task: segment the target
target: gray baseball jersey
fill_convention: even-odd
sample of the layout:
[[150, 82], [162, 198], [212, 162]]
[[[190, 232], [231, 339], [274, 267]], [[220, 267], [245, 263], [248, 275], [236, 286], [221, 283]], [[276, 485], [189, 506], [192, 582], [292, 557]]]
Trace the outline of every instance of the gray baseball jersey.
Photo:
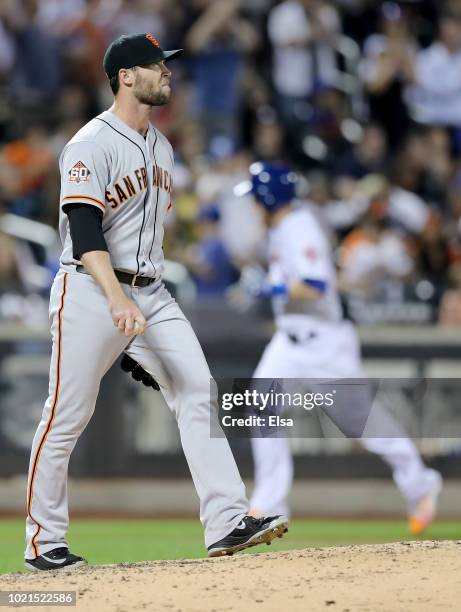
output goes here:
[[[104, 112], [84, 126], [64, 149], [60, 162], [62, 188], [61, 195], [60, 231], [64, 249], [50, 296], [50, 318], [53, 343], [50, 371], [49, 395], [33, 442], [29, 468], [26, 532], [26, 559], [35, 558], [58, 547], [67, 546], [66, 535], [68, 526], [67, 467], [72, 450], [93, 413], [101, 379], [124, 350], [158, 381], [162, 394], [177, 420], [184, 452], [200, 499], [200, 516], [205, 529], [205, 544], [209, 546], [229, 534], [247, 513], [248, 505], [243, 484], [226, 438], [210, 439], [210, 420], [217, 420], [216, 403], [210, 400], [210, 372], [199, 343], [187, 319], [161, 282], [163, 222], [171, 203], [173, 160], [172, 149], [166, 138], [151, 125], [145, 139], [110, 112]], [[145, 335], [128, 338], [114, 326], [106, 296], [91, 276], [77, 272], [67, 218], [62, 207], [74, 203], [85, 203], [99, 208], [103, 213], [102, 225], [113, 267], [153, 278], [154, 282], [145, 287], [121, 285], [125, 295], [139, 307], [147, 322]]]
[[68, 219], [62, 209], [66, 204], [83, 203], [97, 207], [104, 213], [102, 227], [114, 268], [150, 277], [160, 277], [163, 269], [163, 225], [166, 213], [172, 205], [173, 173], [173, 153], [171, 145], [164, 135], [151, 125], [145, 139], [111, 112], [106, 111], [85, 125], [72, 139], [64, 149], [60, 159], [61, 185], [60, 235], [64, 248], [60, 262], [65, 269], [79, 263], [74, 259]]

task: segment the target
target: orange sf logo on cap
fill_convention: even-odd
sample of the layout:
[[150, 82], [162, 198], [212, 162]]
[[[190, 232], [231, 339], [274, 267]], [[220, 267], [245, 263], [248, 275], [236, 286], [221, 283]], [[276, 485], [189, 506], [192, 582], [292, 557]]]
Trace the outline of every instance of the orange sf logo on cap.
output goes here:
[[160, 45], [157, 40], [153, 35], [149, 34], [147, 34], [146, 37], [152, 44], [158, 48], [160, 48]]

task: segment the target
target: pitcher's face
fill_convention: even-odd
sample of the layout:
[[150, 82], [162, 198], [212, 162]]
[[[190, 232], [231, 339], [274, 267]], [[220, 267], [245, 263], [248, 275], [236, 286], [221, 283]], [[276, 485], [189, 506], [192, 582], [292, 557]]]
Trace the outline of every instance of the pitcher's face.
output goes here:
[[140, 103], [152, 106], [163, 106], [169, 102], [171, 95], [171, 72], [166, 66], [164, 62], [160, 62], [144, 66], [136, 66], [135, 80], [133, 88], [133, 94]]

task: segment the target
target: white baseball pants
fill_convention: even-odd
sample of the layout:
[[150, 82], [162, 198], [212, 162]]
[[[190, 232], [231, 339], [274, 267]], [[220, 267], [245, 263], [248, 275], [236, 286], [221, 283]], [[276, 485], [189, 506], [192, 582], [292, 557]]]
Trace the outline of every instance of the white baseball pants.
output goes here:
[[[360, 346], [356, 330], [349, 321], [337, 323], [316, 323], [312, 330], [316, 335], [307, 341], [296, 344], [292, 342], [284, 331], [277, 331], [266, 348], [254, 374], [254, 379], [317, 379], [364, 378], [360, 354]], [[249, 507], [266, 515], [279, 514], [289, 514], [288, 498], [293, 478], [293, 461], [287, 438], [278, 437], [251, 438], [251, 443], [255, 467], [255, 484]], [[395, 483], [406, 501], [410, 511], [420, 499], [432, 489], [439, 477], [438, 473], [426, 467], [412, 441], [405, 437], [387, 438], [374, 438], [370, 437], [357, 440], [369, 451], [379, 455], [390, 466]], [[350, 413], [359, 407], [352, 405], [347, 407]], [[304, 333], [307, 338], [309, 330], [305, 328]]]

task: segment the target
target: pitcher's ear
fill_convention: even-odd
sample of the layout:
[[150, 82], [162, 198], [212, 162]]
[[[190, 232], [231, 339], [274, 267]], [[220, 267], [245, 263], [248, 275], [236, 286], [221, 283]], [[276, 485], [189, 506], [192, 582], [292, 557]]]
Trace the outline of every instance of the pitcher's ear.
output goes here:
[[120, 84], [122, 84], [128, 87], [129, 87], [133, 86], [135, 79], [135, 68], [128, 69], [124, 68], [119, 70], [119, 80]]

